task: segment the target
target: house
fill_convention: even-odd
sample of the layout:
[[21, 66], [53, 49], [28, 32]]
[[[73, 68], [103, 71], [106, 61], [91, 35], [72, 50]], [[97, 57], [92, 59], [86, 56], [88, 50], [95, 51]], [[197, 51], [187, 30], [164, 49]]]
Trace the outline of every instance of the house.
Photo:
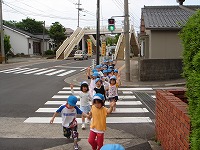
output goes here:
[[39, 55], [44, 54], [44, 51], [51, 49], [53, 49], [53, 43], [52, 41], [48, 35], [44, 35], [44, 38], [43, 35], [34, 35], [25, 31], [16, 28], [5, 26], [5, 25], [3, 26], [4, 30], [4, 34], [10, 36], [11, 51], [16, 55], [16, 54], [20, 54], [22, 53], [25, 55]]
[[194, 14], [196, 10], [200, 8], [200, 6], [186, 6], [181, 5], [177, 6], [143, 6], [141, 15], [140, 38], [140, 43], [141, 47], [140, 51], [139, 72], [140, 80], [163, 80], [180, 78], [182, 71], [182, 56], [183, 48], [178, 34], [190, 16]]

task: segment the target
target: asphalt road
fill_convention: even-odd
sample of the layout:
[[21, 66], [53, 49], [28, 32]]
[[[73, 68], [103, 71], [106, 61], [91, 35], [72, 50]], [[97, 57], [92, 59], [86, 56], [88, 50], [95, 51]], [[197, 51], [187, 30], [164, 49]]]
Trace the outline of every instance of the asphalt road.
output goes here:
[[14, 72], [10, 73], [0, 73], [0, 117], [26, 117], [31, 116], [32, 113], [47, 100], [51, 98], [56, 92], [66, 85], [64, 79], [75, 74], [80, 72], [80, 70], [90, 65], [91, 65], [91, 60], [76, 61], [72, 60], [64, 60], [62, 61], [50, 62], [46, 63], [32, 64], [20, 67], [23, 68], [40, 68], [38, 69], [46, 68], [50, 69], [54, 68], [59, 69], [76, 70], [76, 71], [65, 76], [48, 76], [44, 75], [24, 74], [14, 74]]

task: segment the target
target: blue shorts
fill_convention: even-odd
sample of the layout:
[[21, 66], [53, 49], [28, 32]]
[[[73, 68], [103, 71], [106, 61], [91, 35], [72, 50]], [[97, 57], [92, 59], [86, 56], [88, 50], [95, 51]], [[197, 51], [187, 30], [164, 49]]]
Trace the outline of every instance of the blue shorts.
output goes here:
[[81, 105], [80, 110], [85, 113], [89, 113], [91, 109], [90, 105], [86, 106], [82, 106]]

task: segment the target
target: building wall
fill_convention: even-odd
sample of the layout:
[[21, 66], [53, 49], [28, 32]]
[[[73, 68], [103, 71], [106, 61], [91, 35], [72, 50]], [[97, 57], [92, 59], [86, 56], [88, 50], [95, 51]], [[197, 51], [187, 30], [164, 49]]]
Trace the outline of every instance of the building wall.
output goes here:
[[21, 53], [25, 53], [23, 54], [28, 55], [28, 40], [26, 36], [22, 34], [20, 34], [12, 30], [5, 28], [4, 29], [4, 34], [9, 35], [10, 37], [10, 43], [12, 48], [10, 49], [12, 50], [14, 54]]
[[164, 80], [177, 79], [181, 78], [182, 68], [182, 59], [150, 59], [140, 58], [139, 65], [139, 80], [142, 81], [147, 81]]
[[149, 58], [152, 59], [177, 59], [182, 58], [182, 54], [183, 48], [181, 44], [181, 41], [178, 35], [178, 31], [157, 31], [151, 30], [149, 38]]

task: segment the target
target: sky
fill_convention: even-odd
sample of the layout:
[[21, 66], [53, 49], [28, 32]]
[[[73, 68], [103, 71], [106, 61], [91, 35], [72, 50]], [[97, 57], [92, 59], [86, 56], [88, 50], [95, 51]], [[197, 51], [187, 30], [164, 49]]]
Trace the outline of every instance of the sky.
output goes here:
[[[80, 8], [82, 8], [82, 11], [80, 11], [80, 18], [79, 23], [80, 27], [96, 27], [96, 16], [97, 0], [3, 0], [3, 20], [10, 20], [19, 22], [28, 17], [36, 20], [37, 21], [45, 21], [45, 26], [49, 26], [53, 24], [51, 23], [57, 22], [61, 23], [64, 27], [73, 29], [74, 31], [77, 27], [78, 23], [78, 1], [80, 1]], [[174, 0], [128, 0], [129, 4], [130, 24], [133, 25], [136, 31], [139, 31], [140, 22], [141, 14], [141, 8], [145, 6], [152, 6], [175, 5], [179, 4]], [[113, 16], [124, 16], [124, 0], [100, 0], [100, 27], [107, 26], [107, 19]], [[185, 0], [184, 5], [200, 5], [200, 0]], [[116, 25], [120, 27], [123, 25], [123, 17], [115, 17]]]

